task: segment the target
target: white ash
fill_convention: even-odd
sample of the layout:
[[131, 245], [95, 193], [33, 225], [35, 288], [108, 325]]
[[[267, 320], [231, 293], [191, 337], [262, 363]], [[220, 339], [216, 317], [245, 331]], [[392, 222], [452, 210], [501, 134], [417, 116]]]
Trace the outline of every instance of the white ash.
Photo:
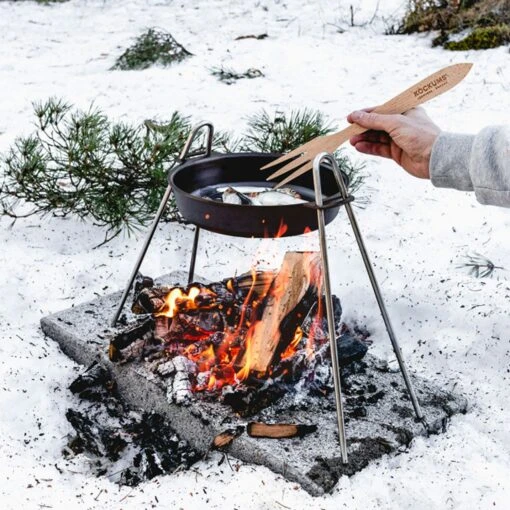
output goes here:
[[184, 356], [177, 356], [172, 359], [175, 370], [175, 374], [172, 382], [168, 384], [167, 391], [167, 398], [170, 402], [174, 402], [181, 404], [188, 402], [193, 399], [192, 382], [191, 384], [190, 376], [196, 375], [197, 369], [195, 363]]
[[169, 360], [159, 364], [156, 369], [157, 373], [161, 376], [163, 377], [167, 377], [174, 373], [176, 370], [175, 366], [172, 360]]

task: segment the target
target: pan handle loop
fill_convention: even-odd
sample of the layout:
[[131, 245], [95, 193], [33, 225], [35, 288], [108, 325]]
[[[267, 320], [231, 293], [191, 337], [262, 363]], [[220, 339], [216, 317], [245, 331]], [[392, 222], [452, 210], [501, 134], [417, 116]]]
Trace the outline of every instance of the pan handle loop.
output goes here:
[[205, 157], [209, 157], [211, 155], [212, 149], [214, 130], [213, 123], [205, 121], [198, 124], [193, 127], [189, 136], [179, 157], [180, 162], [183, 163], [188, 157], [199, 155], [191, 152], [190, 153], [191, 147], [199, 132], [205, 127], [208, 129], [207, 138], [207, 142], [206, 146]]

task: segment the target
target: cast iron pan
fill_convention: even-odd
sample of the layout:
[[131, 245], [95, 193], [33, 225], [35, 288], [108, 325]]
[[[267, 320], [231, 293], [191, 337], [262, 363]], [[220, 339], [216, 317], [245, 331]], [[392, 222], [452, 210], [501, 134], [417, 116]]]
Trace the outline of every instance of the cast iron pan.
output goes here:
[[[207, 230], [223, 234], [244, 237], [260, 237], [291, 236], [303, 234], [306, 230], [317, 230], [317, 209], [315, 204], [312, 172], [307, 173], [294, 181], [288, 186], [299, 193], [306, 203], [273, 206], [241, 205], [220, 202], [209, 198], [216, 188], [228, 186], [245, 186], [265, 188], [272, 186], [265, 179], [271, 172], [260, 171], [260, 167], [279, 157], [279, 154], [256, 153], [231, 153], [191, 159], [170, 171], [169, 180], [173, 190], [177, 206], [184, 219]], [[324, 214], [326, 223], [331, 222], [337, 215], [342, 201], [338, 199], [338, 188], [332, 169], [325, 164], [321, 169], [321, 181], [325, 204]], [[343, 175], [346, 185], [348, 179]]]

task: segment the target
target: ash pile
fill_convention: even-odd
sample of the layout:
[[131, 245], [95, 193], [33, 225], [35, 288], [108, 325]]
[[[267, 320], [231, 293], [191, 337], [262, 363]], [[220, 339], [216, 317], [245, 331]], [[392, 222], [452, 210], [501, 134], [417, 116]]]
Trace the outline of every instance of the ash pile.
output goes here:
[[79, 398], [79, 405], [67, 410], [66, 417], [74, 430], [63, 450], [64, 458], [70, 458], [84, 453], [89, 459], [92, 472], [99, 476], [106, 476], [113, 482], [122, 485], [134, 486], [160, 475], [188, 469], [202, 456], [175, 432], [163, 415], [153, 412], [134, 412], [119, 396], [116, 390], [116, 385], [108, 370], [95, 362], [71, 383], [69, 390]]

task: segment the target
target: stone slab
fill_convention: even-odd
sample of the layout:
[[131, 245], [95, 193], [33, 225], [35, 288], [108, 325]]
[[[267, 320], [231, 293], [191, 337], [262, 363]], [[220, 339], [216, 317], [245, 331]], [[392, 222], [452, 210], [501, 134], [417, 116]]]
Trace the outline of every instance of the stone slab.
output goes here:
[[[340, 476], [353, 474], [384, 454], [394, 454], [408, 447], [414, 437], [427, 434], [422, 424], [416, 421], [399, 372], [391, 372], [376, 358], [367, 354], [365, 370], [348, 378], [352, 390], [345, 407], [349, 462], [346, 466], [341, 463], [333, 395], [327, 396], [320, 406], [296, 406], [294, 401], [286, 411], [279, 402], [278, 421], [318, 424], [317, 432], [301, 438], [279, 440], [250, 438], [246, 433], [232, 442], [228, 453], [246, 462], [263, 465], [282, 475], [290, 481], [298, 483], [312, 495], [320, 495], [330, 491], [336, 484]], [[115, 377], [120, 394], [131, 407], [146, 411], [154, 411], [165, 415], [174, 429], [196, 449], [205, 453], [216, 435], [233, 426], [247, 423], [228, 407], [218, 403], [195, 400], [186, 405], [168, 401], [166, 388], [161, 379], [145, 369], [143, 365], [110, 363], [107, 354], [109, 338], [116, 330], [108, 326], [120, 299], [121, 291], [43, 318], [41, 322], [42, 331], [60, 344], [62, 351], [74, 360], [86, 366], [98, 361], [104, 364]], [[430, 430], [438, 433], [444, 430], [450, 415], [466, 411], [467, 403], [463, 397], [446, 393], [419, 377], [411, 375]], [[187, 275], [181, 271], [156, 279], [159, 284], [176, 284], [187, 281]], [[270, 420], [272, 415], [269, 407], [249, 420]], [[361, 401], [364, 412], [359, 413]]]

